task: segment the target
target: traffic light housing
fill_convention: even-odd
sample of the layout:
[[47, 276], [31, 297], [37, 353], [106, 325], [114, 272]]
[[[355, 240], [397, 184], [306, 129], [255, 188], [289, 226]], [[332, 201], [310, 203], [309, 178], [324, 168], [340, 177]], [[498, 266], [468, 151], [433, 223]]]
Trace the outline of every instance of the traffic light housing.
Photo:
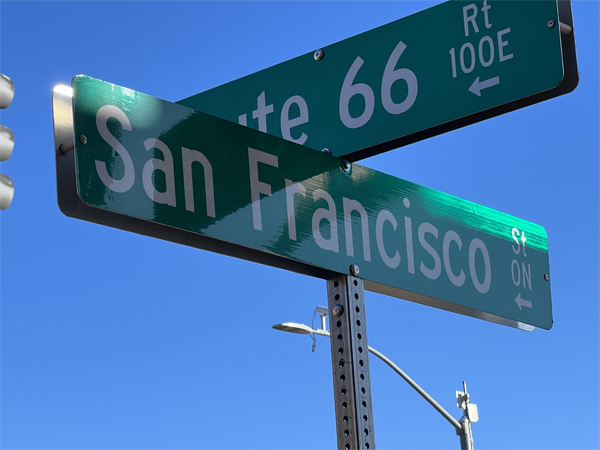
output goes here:
[[[14, 145], [14, 135], [11, 129], [0, 124], [0, 161], [5, 161], [9, 159], [12, 153]], [[6, 210], [10, 205], [14, 195], [14, 186], [11, 178], [6, 175], [0, 173], [0, 210]], [[5, 109], [9, 107], [14, 96], [14, 83], [7, 75], [0, 74], [0, 109]]]

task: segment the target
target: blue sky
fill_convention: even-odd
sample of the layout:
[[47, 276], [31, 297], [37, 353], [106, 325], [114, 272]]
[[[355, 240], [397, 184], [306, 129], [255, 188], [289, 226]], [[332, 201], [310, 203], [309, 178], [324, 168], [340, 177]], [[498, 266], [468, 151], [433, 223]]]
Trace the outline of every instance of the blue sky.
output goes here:
[[[310, 323], [315, 306], [326, 305], [326, 284], [322, 280], [65, 217], [57, 207], [51, 100], [52, 87], [82, 73], [173, 102], [432, 6], [435, 2], [2, 2], [0, 7], [0, 71], [14, 79], [16, 92], [12, 105], [1, 113], [1, 123], [14, 131], [16, 144], [12, 157], [1, 168], [16, 184], [13, 204], [0, 214], [1, 248], [1, 449], [141, 449], [334, 448], [336, 444], [329, 342], [321, 337], [313, 354], [309, 337], [276, 332], [271, 325], [287, 321]], [[453, 396], [465, 379], [481, 420], [472, 426], [476, 449], [590, 449], [599, 447], [599, 413], [599, 2], [577, 0], [572, 3], [581, 83], [573, 93], [361, 161], [364, 165], [545, 226], [549, 241], [554, 327], [529, 333], [368, 292], [366, 300], [370, 344], [391, 358], [457, 419], [461, 417]], [[459, 448], [454, 429], [384, 364], [371, 357], [375, 436], [378, 448]]]

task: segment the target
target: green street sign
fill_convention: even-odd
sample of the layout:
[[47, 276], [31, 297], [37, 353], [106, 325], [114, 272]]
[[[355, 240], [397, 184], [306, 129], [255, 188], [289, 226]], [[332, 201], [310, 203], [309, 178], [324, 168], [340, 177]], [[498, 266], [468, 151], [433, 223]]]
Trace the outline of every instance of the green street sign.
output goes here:
[[578, 76], [572, 27], [570, 2], [551, 0], [528, 1], [485, 0], [481, 1], [450, 1], [353, 37], [182, 100], [177, 103], [319, 150], [327, 147], [335, 156], [344, 156], [353, 161], [405, 145], [569, 92], [577, 86]]
[[67, 215], [329, 279], [333, 273], [348, 273], [350, 265], [356, 264], [368, 290], [523, 329], [552, 328], [547, 237], [542, 226], [355, 164], [346, 166], [339, 158], [195, 110], [85, 76], [73, 78], [71, 146], [60, 141], [67, 141], [69, 114], [67, 103], [55, 97], [55, 119], [59, 204]]

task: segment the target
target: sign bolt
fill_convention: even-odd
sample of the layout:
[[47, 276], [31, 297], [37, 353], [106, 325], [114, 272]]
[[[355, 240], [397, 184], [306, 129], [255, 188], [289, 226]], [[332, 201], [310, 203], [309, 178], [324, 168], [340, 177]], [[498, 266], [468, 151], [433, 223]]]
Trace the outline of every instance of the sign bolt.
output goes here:
[[548, 274], [544, 274], [544, 279], [545, 281], [549, 281], [549, 276]]
[[357, 277], [359, 274], [359, 268], [357, 265], [353, 264], [352, 264], [349, 269], [352, 276], [353, 276]]
[[331, 154], [331, 152], [328, 148], [324, 148], [320, 151], [326, 153]]
[[342, 305], [335, 305], [332, 310], [333, 315], [337, 317], [341, 316], [343, 313], [344, 309]]
[[342, 169], [346, 172], [349, 172], [351, 168], [351, 163], [345, 160], [342, 160], [341, 165]]
[[79, 137], [79, 140], [81, 144], [87, 144], [87, 137], [85, 135], [81, 134]]
[[324, 53], [323, 49], [319, 49], [314, 52], [314, 58], [316, 61], [320, 61], [324, 57]]
[[547, 24], [548, 28], [552, 28], [556, 25], [556, 21], [554, 19], [550, 19], [552, 20], [549, 20]]

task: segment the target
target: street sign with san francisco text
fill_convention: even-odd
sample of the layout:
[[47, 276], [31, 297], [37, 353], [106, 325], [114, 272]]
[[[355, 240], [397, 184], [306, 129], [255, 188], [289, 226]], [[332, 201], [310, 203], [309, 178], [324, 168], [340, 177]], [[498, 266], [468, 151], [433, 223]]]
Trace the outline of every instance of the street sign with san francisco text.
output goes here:
[[72, 83], [74, 89], [71, 139], [75, 148], [60, 136], [71, 113], [62, 109], [55, 93], [55, 124], [59, 205], [67, 215], [324, 278], [336, 273], [348, 273], [350, 264], [357, 264], [367, 289], [447, 310], [524, 329], [552, 327], [547, 238], [544, 229], [539, 225], [355, 164], [345, 170], [339, 158], [192, 109], [85, 76], [77, 76]]

